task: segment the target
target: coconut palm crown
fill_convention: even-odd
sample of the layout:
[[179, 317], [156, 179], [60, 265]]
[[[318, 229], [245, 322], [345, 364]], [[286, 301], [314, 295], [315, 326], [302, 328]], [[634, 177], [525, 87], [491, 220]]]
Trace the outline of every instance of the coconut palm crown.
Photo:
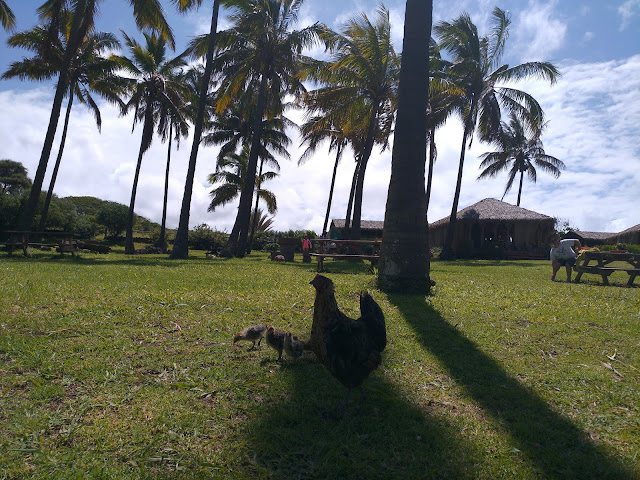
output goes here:
[[564, 163], [555, 157], [546, 154], [540, 137], [543, 130], [538, 130], [529, 136], [517, 115], [511, 114], [509, 123], [502, 123], [499, 133], [495, 135], [492, 142], [499, 150], [485, 153], [480, 157], [482, 161], [479, 167], [483, 169], [478, 178], [482, 179], [497, 176], [500, 172], [508, 170], [508, 178], [503, 197], [509, 192], [517, 175], [519, 174], [519, 184], [517, 202], [517, 206], [520, 206], [524, 175], [526, 173], [528, 178], [535, 184], [537, 177], [537, 168], [542, 170], [558, 178], [565, 167]]

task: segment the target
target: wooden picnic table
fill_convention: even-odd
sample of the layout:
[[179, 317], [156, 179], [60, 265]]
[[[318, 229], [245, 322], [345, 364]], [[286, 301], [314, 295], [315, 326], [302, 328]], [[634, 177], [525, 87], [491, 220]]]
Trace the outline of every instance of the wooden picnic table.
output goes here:
[[[10, 236], [9, 241], [4, 244], [8, 247], [8, 255], [12, 255], [14, 247], [18, 247], [22, 248], [24, 256], [28, 256], [27, 249], [30, 246], [43, 247], [57, 247], [62, 255], [67, 251], [74, 255], [77, 250], [77, 243], [73, 238], [78, 235], [71, 232], [51, 231], [35, 231], [13, 230], [6, 231]], [[48, 243], [42, 242], [42, 238], [48, 238], [52, 241]]]
[[[382, 241], [381, 239], [373, 240], [353, 240], [331, 239], [315, 239], [311, 242], [317, 245], [317, 251], [309, 254], [316, 258], [318, 263], [318, 272], [324, 271], [324, 259], [330, 257], [336, 260], [361, 259], [370, 261], [372, 267], [376, 264], [380, 256], [380, 248]], [[365, 250], [363, 247], [371, 247], [371, 252]]]
[[[614, 271], [622, 271], [629, 274], [629, 278], [627, 285], [632, 286], [636, 278], [640, 273], [640, 254], [635, 254], [627, 252], [617, 252], [583, 251], [580, 255], [574, 269], [577, 273], [574, 281], [578, 283], [583, 273], [600, 275], [604, 284], [609, 285], [608, 278]], [[615, 261], [617, 265], [610, 265]]]

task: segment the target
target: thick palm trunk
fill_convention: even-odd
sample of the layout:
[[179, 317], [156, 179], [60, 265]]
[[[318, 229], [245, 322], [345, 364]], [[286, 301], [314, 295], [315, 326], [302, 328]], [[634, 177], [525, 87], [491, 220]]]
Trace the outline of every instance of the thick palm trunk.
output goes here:
[[165, 239], [166, 233], [166, 220], [168, 197], [169, 175], [170, 170], [171, 154], [172, 141], [173, 129], [173, 124], [170, 125], [167, 154], [167, 160], [165, 176], [164, 194], [163, 203], [163, 210], [161, 224], [160, 234], [158, 242], [160, 244], [158, 245], [163, 251], [163, 253], [166, 252], [166, 243]]
[[65, 116], [64, 126], [60, 142], [59, 149], [53, 171], [52, 176], [42, 212], [39, 227], [40, 232], [45, 230], [46, 219], [57, 177], [58, 172], [62, 157], [67, 135], [70, 116], [73, 102], [74, 92], [74, 86], [69, 87], [69, 98]]
[[427, 293], [430, 289], [428, 232], [426, 215], [425, 176], [428, 91], [429, 72], [427, 59], [432, 19], [432, 0], [407, 0], [402, 60], [398, 96], [398, 110], [392, 156], [392, 170], [386, 207], [378, 277], [380, 286], [388, 290], [416, 290]]
[[364, 151], [360, 161], [360, 165], [358, 171], [354, 201], [353, 219], [349, 238], [359, 240], [361, 237], [361, 219], [364, 185], [364, 181], [367, 164], [372, 152], [375, 139], [375, 130], [379, 105], [379, 101], [375, 101], [372, 106], [372, 111], [367, 134]]
[[517, 206], [520, 206], [522, 189], [523, 185], [523, 181], [524, 171], [520, 171], [520, 177], [518, 194], [517, 201]]
[[326, 235], [330, 213], [331, 206], [337, 172], [337, 168], [339, 163], [342, 147], [338, 145], [337, 151], [330, 188], [329, 195], [324, 223], [322, 231], [323, 238]]
[[436, 145], [435, 142], [435, 128], [430, 130], [429, 137], [429, 163], [427, 180], [426, 201], [426, 206], [425, 211], [428, 215], [428, 209], [429, 205], [432, 186], [433, 171], [435, 160]]
[[252, 140], [245, 181], [240, 198], [238, 211], [235, 223], [230, 236], [227, 249], [231, 248], [234, 256], [241, 258], [245, 256], [250, 219], [251, 206], [255, 184], [258, 157], [262, 133], [263, 120], [266, 98], [267, 75], [263, 73], [260, 83], [257, 102], [252, 136]]
[[65, 52], [55, 93], [49, 122], [41, 155], [28, 199], [20, 216], [19, 225], [19, 230], [29, 230], [33, 223], [44, 179], [54, 140], [65, 92], [67, 88], [72, 60], [78, 49], [82, 39], [86, 34], [90, 23], [86, 17], [85, 12], [92, 11], [95, 0], [79, 0], [76, 6], [71, 27], [71, 34]]
[[149, 104], [146, 109], [142, 136], [132, 190], [128, 215], [125, 243], [125, 254], [134, 254], [135, 251], [133, 235], [134, 211], [137, 188], [143, 155], [150, 146], [153, 133], [153, 110]]
[[218, 16], [220, 0], [214, 0], [210, 31], [208, 42], [205, 67], [199, 94], [198, 108], [196, 120], [194, 127], [194, 137], [188, 167], [178, 229], [175, 238], [171, 258], [188, 258], [188, 238], [190, 210], [197, 158], [198, 150], [202, 134], [208, 90], [213, 68], [213, 57], [215, 46]]
[[[257, 216], [260, 194], [260, 184], [256, 184], [256, 199], [253, 214], [253, 221], [251, 226], [251, 230], [247, 249], [247, 253], [251, 253], [252, 246], [255, 232], [257, 225], [258, 220]], [[260, 168], [258, 178], [262, 177], [263, 166], [264, 164], [264, 159], [260, 163]]]

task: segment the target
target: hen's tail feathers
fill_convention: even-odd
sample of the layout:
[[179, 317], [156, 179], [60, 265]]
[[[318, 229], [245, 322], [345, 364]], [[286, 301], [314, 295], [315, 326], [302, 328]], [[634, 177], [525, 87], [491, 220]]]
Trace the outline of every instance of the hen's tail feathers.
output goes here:
[[378, 351], [382, 352], [386, 346], [387, 341], [386, 336], [386, 326], [383, 312], [378, 304], [368, 292], [362, 292], [360, 298], [360, 305], [361, 317], [365, 322], [369, 332], [377, 347]]

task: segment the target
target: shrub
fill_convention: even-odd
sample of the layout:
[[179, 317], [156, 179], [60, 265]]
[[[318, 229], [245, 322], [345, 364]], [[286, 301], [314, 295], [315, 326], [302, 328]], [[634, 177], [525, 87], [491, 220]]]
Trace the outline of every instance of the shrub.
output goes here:
[[215, 251], [221, 249], [227, 242], [228, 238], [228, 234], [214, 230], [206, 224], [204, 223], [189, 231], [188, 240], [189, 247], [199, 250]]
[[150, 236], [150, 240], [152, 245], [161, 249], [165, 252], [168, 248], [168, 236], [166, 230], [165, 231], [164, 243], [160, 241], [160, 228], [156, 228], [152, 230]]
[[79, 216], [76, 221], [75, 227], [74, 231], [82, 238], [86, 238], [87, 239], [95, 237], [97, 231], [99, 227], [99, 225], [88, 218], [84, 216]]
[[264, 250], [268, 252], [278, 252], [280, 248], [279, 244], [277, 243], [269, 243], [264, 246]]
[[638, 245], [619, 243], [621, 244], [609, 245], [599, 245], [595, 247], [601, 251], [622, 250], [626, 250], [631, 253], [640, 253], [640, 245]]

